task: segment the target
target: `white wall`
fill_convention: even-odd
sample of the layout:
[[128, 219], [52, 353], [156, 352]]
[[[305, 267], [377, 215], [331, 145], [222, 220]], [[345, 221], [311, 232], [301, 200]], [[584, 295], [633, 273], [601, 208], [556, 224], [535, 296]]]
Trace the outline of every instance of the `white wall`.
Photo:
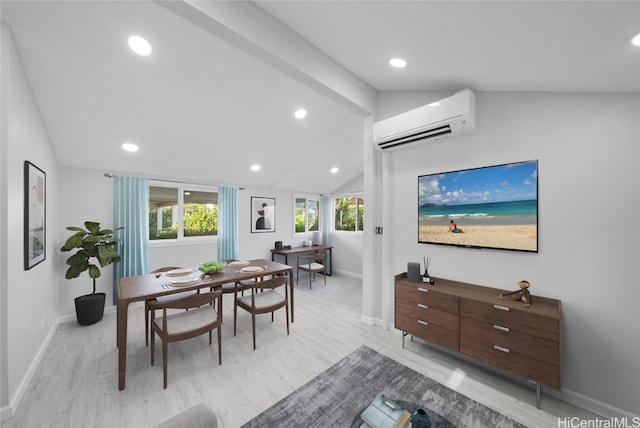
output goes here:
[[[1, 63], [2, 83], [2, 156], [2, 225], [3, 237], [0, 243], [2, 247], [2, 320], [1, 339], [2, 381], [0, 402], [2, 419], [10, 416], [26, 387], [26, 382], [36, 366], [38, 357], [44, 349], [53, 332], [58, 312], [58, 295], [57, 280], [59, 273], [56, 264], [59, 188], [58, 164], [52, 149], [14, 40], [9, 27], [2, 23], [2, 59]], [[23, 188], [23, 163], [27, 159], [46, 173], [46, 235], [45, 260], [29, 270], [23, 269]]]
[[361, 278], [363, 271], [363, 234], [360, 232], [338, 232], [332, 232], [331, 240], [331, 244], [334, 248], [332, 250], [334, 257], [332, 266], [333, 272], [345, 274]]
[[[437, 276], [505, 289], [516, 289], [517, 280], [530, 280], [532, 294], [561, 299], [563, 306], [563, 398], [607, 415], [640, 415], [640, 350], [637, 269], [640, 251], [640, 193], [637, 188], [640, 181], [640, 95], [620, 94], [506, 93], [477, 93], [477, 131], [473, 134], [432, 142], [389, 156], [389, 193], [385, 196], [390, 205], [390, 230], [385, 230], [390, 247], [391, 275], [406, 271], [407, 261], [421, 261], [424, 255], [432, 258], [430, 274]], [[417, 244], [417, 176], [422, 175], [531, 159], [539, 159], [539, 254]], [[392, 104], [398, 113], [415, 106], [415, 93], [403, 107], [403, 94], [387, 93], [380, 97], [381, 109]], [[393, 279], [388, 277], [384, 286], [390, 287]]]
[[[74, 168], [60, 168], [60, 201], [59, 208], [60, 212], [58, 225], [59, 237], [55, 249], [55, 255], [59, 269], [58, 282], [59, 292], [59, 316], [75, 317], [74, 298], [92, 293], [92, 280], [85, 271], [77, 278], [70, 280], [63, 278], [66, 270], [66, 260], [73, 252], [59, 252], [65, 241], [72, 233], [65, 228], [71, 226], [84, 227], [84, 221], [90, 221], [99, 222], [102, 228], [113, 228], [113, 179], [104, 176], [104, 171]], [[96, 292], [103, 292], [107, 294], [105, 303], [106, 307], [113, 304], [113, 265], [101, 269], [101, 276], [96, 279]]]

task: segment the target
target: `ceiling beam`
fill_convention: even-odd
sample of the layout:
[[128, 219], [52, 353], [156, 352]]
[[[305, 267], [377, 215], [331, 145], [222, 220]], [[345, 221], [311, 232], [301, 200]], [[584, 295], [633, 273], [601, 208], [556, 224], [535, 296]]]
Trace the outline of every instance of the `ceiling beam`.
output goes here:
[[376, 90], [303, 38], [297, 33], [253, 2], [249, 1], [206, 1], [178, 0], [155, 0], [155, 2], [208, 32], [220, 38], [298, 81], [310, 87], [363, 116], [372, 114], [375, 106]]

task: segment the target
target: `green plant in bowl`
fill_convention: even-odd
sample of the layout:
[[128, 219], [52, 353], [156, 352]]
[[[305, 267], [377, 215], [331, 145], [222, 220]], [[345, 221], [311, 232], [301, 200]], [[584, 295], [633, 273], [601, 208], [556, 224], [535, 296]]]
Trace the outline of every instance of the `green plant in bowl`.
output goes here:
[[206, 274], [210, 274], [219, 272], [223, 270], [225, 265], [223, 262], [220, 262], [214, 260], [210, 261], [204, 262], [198, 265], [198, 269], [201, 271]]

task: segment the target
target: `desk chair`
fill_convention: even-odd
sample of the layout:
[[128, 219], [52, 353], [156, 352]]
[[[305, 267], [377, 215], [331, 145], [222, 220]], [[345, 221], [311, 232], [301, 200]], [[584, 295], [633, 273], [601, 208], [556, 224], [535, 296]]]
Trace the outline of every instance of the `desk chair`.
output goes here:
[[297, 265], [297, 272], [296, 285], [300, 284], [299, 283], [299, 274], [300, 270], [308, 272], [310, 289], [312, 288], [312, 273], [314, 282], [315, 280], [315, 274], [321, 272], [323, 276], [324, 281], [324, 285], [326, 285], [326, 266], [324, 265], [325, 259], [325, 254], [321, 253], [317, 253], [312, 255], [306, 256], [298, 256]]

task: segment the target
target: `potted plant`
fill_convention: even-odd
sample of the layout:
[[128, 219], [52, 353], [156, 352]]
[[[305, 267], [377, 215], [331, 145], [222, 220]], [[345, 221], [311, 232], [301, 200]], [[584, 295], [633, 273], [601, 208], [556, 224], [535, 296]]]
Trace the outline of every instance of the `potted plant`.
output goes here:
[[[61, 250], [62, 252], [78, 250], [66, 260], [66, 264], [69, 266], [65, 274], [66, 279], [78, 278], [83, 271], [88, 271], [89, 277], [93, 279], [93, 293], [75, 298], [75, 304], [78, 324], [89, 325], [98, 322], [103, 316], [106, 293], [96, 293], [96, 278], [100, 277], [102, 268], [114, 262], [118, 262], [122, 259], [114, 247], [120, 240], [114, 237], [114, 230], [106, 229], [100, 229], [100, 223], [87, 221], [84, 224], [86, 229], [79, 227], [72, 226], [65, 228], [76, 233], [68, 237]], [[91, 259], [97, 259], [98, 265]]]

